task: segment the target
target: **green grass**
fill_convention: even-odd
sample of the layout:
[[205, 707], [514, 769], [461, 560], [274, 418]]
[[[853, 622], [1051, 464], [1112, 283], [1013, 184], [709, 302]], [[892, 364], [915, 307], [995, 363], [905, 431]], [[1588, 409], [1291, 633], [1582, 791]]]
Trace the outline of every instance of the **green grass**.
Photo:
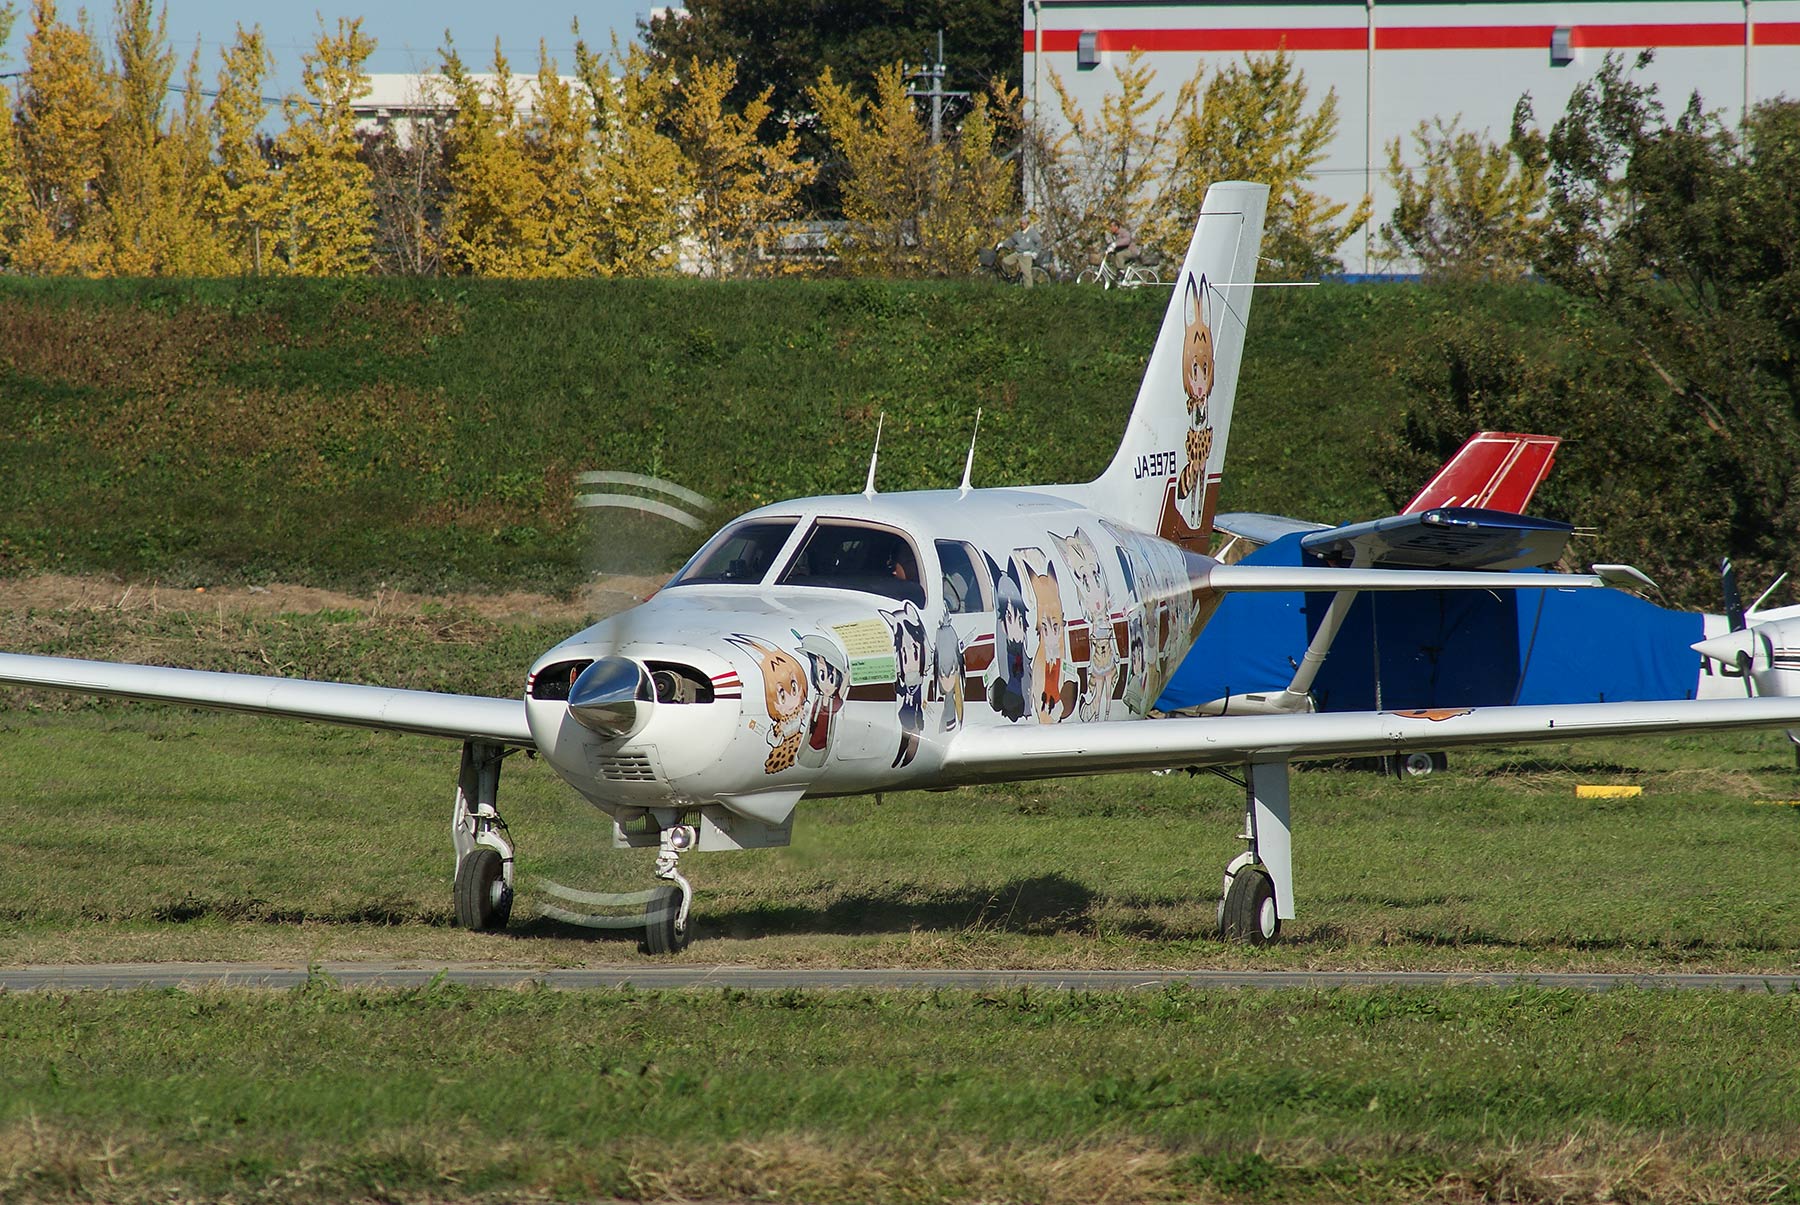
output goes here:
[[[48, 570], [114, 573], [187, 585], [276, 579], [348, 587], [575, 589], [590, 566], [620, 555], [572, 511], [573, 474], [597, 467], [658, 474], [712, 496], [719, 516], [785, 497], [860, 489], [878, 415], [887, 415], [879, 485], [888, 490], [949, 485], [958, 479], [977, 407], [984, 412], [974, 480], [983, 486], [1087, 479], [1105, 465], [1125, 424], [1166, 297], [1079, 289], [1010, 290], [979, 283], [608, 281], [557, 282], [51, 281], [0, 279], [0, 574]], [[1461, 297], [1408, 286], [1328, 286], [1262, 292], [1253, 315], [1223, 506], [1341, 520], [1373, 516], [1387, 507], [1368, 468], [1402, 407], [1392, 368]], [[1556, 295], [1527, 286], [1486, 297], [1497, 322], [1555, 328]]]
[[738, 992], [340, 991], [319, 983], [281, 995], [214, 991], [0, 997], [0, 1192], [12, 1199], [384, 1200], [526, 1194], [564, 1199], [779, 1199], [803, 1201], [1494, 1200], [1786, 1201], [1800, 1170], [1800, 1072], [1791, 1043], [1800, 997], [1516, 991], [1163, 992], [1143, 995]]

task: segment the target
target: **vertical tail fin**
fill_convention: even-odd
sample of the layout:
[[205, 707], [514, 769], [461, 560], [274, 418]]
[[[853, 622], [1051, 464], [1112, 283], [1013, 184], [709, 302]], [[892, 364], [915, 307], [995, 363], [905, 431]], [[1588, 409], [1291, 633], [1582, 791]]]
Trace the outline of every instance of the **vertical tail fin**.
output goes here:
[[1088, 505], [1134, 527], [1154, 532], [1197, 553], [1206, 553], [1221, 479], [1267, 203], [1267, 185], [1227, 181], [1209, 187], [1122, 442], [1109, 467], [1088, 488]]
[[1478, 507], [1522, 514], [1536, 490], [1551, 469], [1561, 439], [1551, 436], [1483, 431], [1472, 436], [1401, 511], [1404, 515], [1442, 506]]

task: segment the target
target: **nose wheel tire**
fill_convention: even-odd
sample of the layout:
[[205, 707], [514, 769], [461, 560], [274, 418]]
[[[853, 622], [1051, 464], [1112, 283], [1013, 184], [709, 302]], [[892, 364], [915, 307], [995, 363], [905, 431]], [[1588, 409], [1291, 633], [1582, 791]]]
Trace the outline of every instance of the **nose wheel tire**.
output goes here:
[[689, 943], [686, 924], [678, 924], [682, 901], [682, 892], [676, 887], [667, 885], [655, 888], [645, 906], [645, 930], [640, 946], [642, 952], [653, 955], [678, 954]]
[[1220, 913], [1221, 936], [1224, 940], [1260, 945], [1273, 941], [1279, 935], [1280, 925], [1272, 881], [1264, 871], [1254, 866], [1245, 866], [1233, 876], [1224, 897]]
[[497, 850], [481, 845], [469, 852], [458, 865], [453, 890], [457, 922], [460, 927], [480, 931], [492, 931], [504, 928], [509, 918], [513, 900], [512, 890], [505, 880], [503, 859]]

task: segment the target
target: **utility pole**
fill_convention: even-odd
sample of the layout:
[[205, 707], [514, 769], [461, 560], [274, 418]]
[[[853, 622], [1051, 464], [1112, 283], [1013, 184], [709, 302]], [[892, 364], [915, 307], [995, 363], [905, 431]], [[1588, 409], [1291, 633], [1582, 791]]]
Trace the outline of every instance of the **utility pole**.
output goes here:
[[908, 89], [907, 96], [914, 98], [928, 98], [931, 103], [931, 144], [936, 145], [941, 142], [943, 105], [947, 98], [968, 98], [970, 93], [963, 91], [948, 91], [942, 87], [948, 69], [944, 60], [943, 33], [940, 29], [937, 36], [937, 54], [935, 63], [930, 62], [908, 72], [907, 78], [922, 81], [929, 81], [929, 87], [917, 85]]

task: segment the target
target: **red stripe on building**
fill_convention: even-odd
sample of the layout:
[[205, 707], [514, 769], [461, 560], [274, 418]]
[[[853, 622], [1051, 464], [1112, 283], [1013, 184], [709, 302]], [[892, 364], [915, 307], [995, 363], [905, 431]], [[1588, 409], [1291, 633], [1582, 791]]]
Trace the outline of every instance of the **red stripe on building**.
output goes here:
[[[1368, 34], [1364, 27], [1342, 28], [1105, 29], [1095, 31], [1098, 51], [1127, 53], [1133, 50], [1167, 53], [1239, 52], [1366, 50]], [[1548, 49], [1554, 25], [1511, 26], [1447, 26], [1375, 27], [1377, 50], [1459, 50]], [[1571, 38], [1573, 46], [1601, 49], [1652, 47], [1736, 47], [1745, 44], [1743, 23], [1654, 23], [1572, 25]], [[1800, 22], [1772, 22], [1753, 26], [1754, 45], [1800, 45]], [[1075, 53], [1081, 30], [1043, 30], [1042, 47], [1045, 53]], [[1022, 46], [1027, 55], [1034, 50], [1033, 32], [1026, 30]]]

